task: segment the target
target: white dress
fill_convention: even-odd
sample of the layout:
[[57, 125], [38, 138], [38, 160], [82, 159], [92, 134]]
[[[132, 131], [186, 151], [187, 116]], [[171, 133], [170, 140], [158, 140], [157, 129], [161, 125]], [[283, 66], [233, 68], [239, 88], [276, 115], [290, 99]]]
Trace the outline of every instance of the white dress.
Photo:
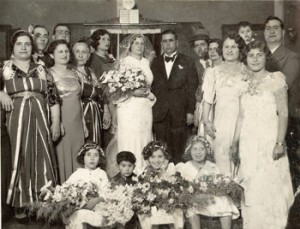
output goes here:
[[[151, 215], [145, 214], [138, 214], [138, 216], [141, 226], [142, 229], [151, 229], [152, 225], [173, 224], [175, 229], [182, 229], [184, 225], [184, 219], [183, 210], [179, 208], [175, 209], [173, 213], [168, 213], [162, 209], [157, 209], [156, 207], [152, 207], [151, 210]], [[175, 166], [173, 163], [169, 163], [167, 169], [161, 174], [160, 178], [162, 178], [166, 180], [170, 177], [174, 176], [176, 172], [177, 171]], [[146, 167], [144, 170], [147, 169]]]
[[[123, 151], [128, 151], [132, 152], [135, 156], [137, 160], [135, 169], [138, 171], [145, 167], [145, 163], [141, 153], [143, 149], [149, 142], [153, 140], [152, 129], [153, 118], [152, 113], [152, 107], [156, 101], [148, 98], [136, 97], [133, 96], [128, 99], [122, 102], [117, 104], [117, 140], [118, 152]], [[153, 76], [152, 72], [150, 68], [150, 64], [148, 60], [144, 58], [140, 60], [130, 56], [128, 56], [121, 60], [121, 66], [125, 66], [127, 68], [140, 68], [145, 74], [148, 85], [151, 86], [153, 80]]]
[[213, 141], [212, 147], [214, 152], [214, 156], [216, 163], [222, 174], [230, 176], [234, 176], [234, 167], [230, 159], [229, 152], [233, 140], [237, 118], [239, 113], [239, 97], [247, 87], [246, 79], [247, 75], [246, 67], [241, 63], [231, 66], [224, 62], [222, 64], [206, 70], [203, 86], [204, 93], [203, 98], [207, 103], [212, 104], [216, 103], [215, 107], [214, 122], [213, 122], [216, 129], [216, 137]]
[[[217, 217], [232, 216], [233, 219], [236, 219], [240, 216], [239, 211], [230, 198], [226, 196], [213, 196], [213, 200], [208, 206], [191, 208], [187, 209], [186, 213], [186, 217], [188, 218], [198, 214], [207, 216], [212, 217]], [[206, 176], [210, 175], [219, 174], [219, 170], [217, 166], [213, 163], [207, 160], [204, 165], [200, 170], [193, 165], [191, 161], [184, 163], [180, 163], [176, 165], [177, 170], [181, 173], [182, 177], [191, 182], [198, 178], [202, 176]]]
[[286, 226], [289, 209], [293, 202], [293, 193], [288, 160], [287, 155], [277, 160], [273, 160], [272, 155], [277, 139], [278, 127], [278, 120], [276, 103], [274, 93], [286, 86], [284, 75], [280, 71], [267, 75], [252, 94], [247, 93], [242, 96], [241, 103], [244, 115], [241, 129], [239, 150], [241, 159], [240, 174], [242, 180], [245, 192], [245, 203], [242, 209], [242, 214], [244, 221], [244, 228], [247, 229], [257, 228], [262, 229], [282, 229]]
[[[66, 182], [75, 184], [81, 181], [92, 182], [96, 184], [98, 188], [98, 195], [101, 197], [105, 198], [104, 193], [109, 181], [105, 171], [99, 168], [94, 169], [96, 170], [91, 170], [83, 168], [79, 168], [72, 174]], [[86, 209], [81, 209], [74, 212], [69, 219], [67, 226], [66, 224], [66, 229], [83, 229], [84, 227], [84, 223], [87, 223], [93, 226], [105, 226], [107, 225], [103, 225], [103, 217], [96, 212]]]

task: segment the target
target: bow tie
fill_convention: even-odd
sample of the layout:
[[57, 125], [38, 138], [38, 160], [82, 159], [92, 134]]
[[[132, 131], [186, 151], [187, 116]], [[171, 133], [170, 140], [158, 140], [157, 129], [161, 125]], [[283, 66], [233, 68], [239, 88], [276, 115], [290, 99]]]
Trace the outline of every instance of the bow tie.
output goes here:
[[166, 56], [165, 57], [165, 61], [167, 62], [171, 61], [172, 63], [175, 59], [177, 54], [173, 55], [172, 57]]
[[45, 62], [45, 56], [40, 56], [38, 55], [36, 59], [37, 62], [40, 60], [44, 62]]

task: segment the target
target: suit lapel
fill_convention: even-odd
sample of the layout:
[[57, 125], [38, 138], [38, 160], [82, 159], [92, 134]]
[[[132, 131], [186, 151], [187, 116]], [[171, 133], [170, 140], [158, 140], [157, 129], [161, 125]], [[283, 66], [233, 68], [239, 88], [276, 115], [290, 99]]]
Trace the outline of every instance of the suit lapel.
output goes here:
[[163, 55], [162, 55], [158, 58], [160, 58], [158, 62], [158, 66], [159, 64], [158, 68], [160, 72], [161, 72], [165, 79], [168, 79], [165, 66], [164, 61]]
[[170, 74], [168, 79], [171, 79], [172, 76], [176, 74], [175, 73], [178, 71], [178, 67], [180, 62], [180, 56], [178, 53], [177, 56], [173, 64]]

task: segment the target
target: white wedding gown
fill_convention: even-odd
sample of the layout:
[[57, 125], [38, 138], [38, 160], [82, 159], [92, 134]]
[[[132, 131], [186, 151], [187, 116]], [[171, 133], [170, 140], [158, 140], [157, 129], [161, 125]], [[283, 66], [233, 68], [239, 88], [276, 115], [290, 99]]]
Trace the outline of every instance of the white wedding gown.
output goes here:
[[[142, 150], [149, 142], [153, 140], [152, 129], [153, 118], [152, 113], [152, 108], [156, 100], [151, 100], [148, 98], [136, 97], [132, 96], [126, 100], [118, 103], [116, 111], [117, 115], [117, 126], [116, 137], [108, 147], [108, 166], [116, 167], [116, 153], [123, 151], [130, 151], [136, 156], [136, 165], [135, 170], [138, 171], [142, 170], [146, 166], [142, 154]], [[145, 58], [139, 60], [131, 56], [127, 56], [121, 60], [121, 67], [132, 68], [138, 68], [142, 70], [146, 76], [146, 80], [150, 88], [153, 80], [153, 75], [151, 70], [149, 61]], [[119, 172], [110, 170], [109, 175], [110, 177]], [[117, 145], [117, 149], [111, 150], [109, 149], [116, 148], [111, 145]]]

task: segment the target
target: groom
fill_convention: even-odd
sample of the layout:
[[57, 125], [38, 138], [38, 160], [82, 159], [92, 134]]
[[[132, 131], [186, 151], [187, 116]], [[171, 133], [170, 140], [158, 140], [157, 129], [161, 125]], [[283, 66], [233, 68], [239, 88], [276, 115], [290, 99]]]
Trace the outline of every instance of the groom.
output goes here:
[[170, 159], [175, 163], [182, 161], [182, 157], [184, 150], [188, 134], [188, 126], [192, 125], [193, 121], [193, 115], [195, 108], [195, 94], [198, 84], [198, 80], [196, 67], [194, 61], [189, 57], [177, 52], [178, 42], [176, 33], [171, 30], [167, 30], [161, 33], [161, 47], [164, 53], [153, 60], [151, 68], [154, 78], [152, 86], [152, 90], [157, 99], [157, 100], [153, 108], [153, 126], [156, 139], [168, 143], [169, 152], [171, 157]]

